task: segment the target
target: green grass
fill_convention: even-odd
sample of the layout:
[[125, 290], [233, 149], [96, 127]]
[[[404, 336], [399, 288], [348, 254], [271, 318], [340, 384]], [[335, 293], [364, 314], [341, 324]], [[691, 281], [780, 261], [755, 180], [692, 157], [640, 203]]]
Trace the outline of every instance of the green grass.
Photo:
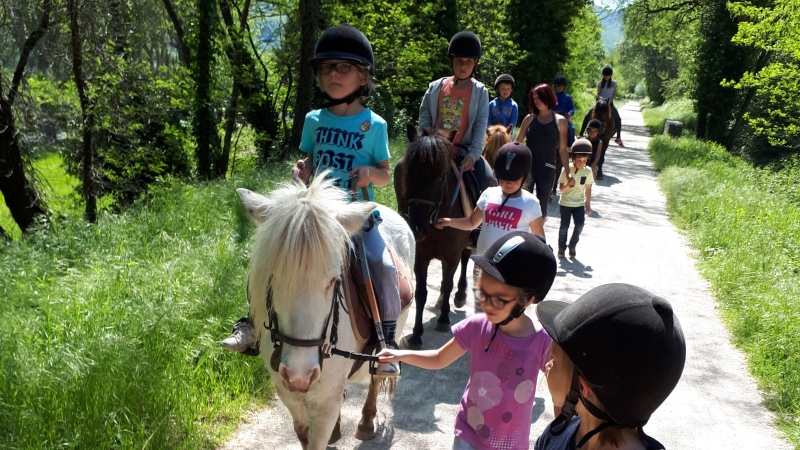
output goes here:
[[684, 123], [684, 135], [688, 135], [697, 130], [697, 118], [690, 100], [669, 101], [657, 107], [650, 107], [643, 103], [642, 111], [645, 124], [652, 135], [659, 135], [663, 133], [664, 124], [666, 120], [676, 120]]
[[778, 172], [754, 168], [739, 158], [730, 155], [722, 147], [688, 138], [674, 139], [658, 135], [651, 141], [649, 149], [657, 169], [662, 171], [658, 181], [667, 198], [667, 207], [673, 222], [684, 230], [699, 255], [699, 269], [710, 282], [724, 319], [732, 333], [734, 342], [746, 355], [751, 373], [756, 377], [766, 396], [766, 405], [778, 413], [780, 427], [796, 449], [800, 447], [800, 302], [800, 195], [794, 186], [800, 167], [787, 167]]

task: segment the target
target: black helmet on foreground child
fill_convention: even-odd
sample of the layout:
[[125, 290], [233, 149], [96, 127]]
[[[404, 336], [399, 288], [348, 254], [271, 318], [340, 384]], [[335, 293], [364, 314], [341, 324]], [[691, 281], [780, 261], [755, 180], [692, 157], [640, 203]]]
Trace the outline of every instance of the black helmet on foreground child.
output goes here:
[[[487, 275], [504, 284], [519, 288], [534, 296], [534, 303], [539, 303], [544, 299], [552, 286], [557, 270], [557, 265], [552, 248], [546, 244], [544, 237], [523, 231], [513, 231], [501, 237], [486, 249], [484, 253], [470, 256], [474, 263], [483, 270], [485, 276]], [[496, 325], [492, 337], [483, 350], [487, 352], [500, 326], [508, 324], [512, 320], [519, 317], [523, 314], [529, 298], [519, 298], [508, 318]]]
[[[343, 60], [366, 67], [371, 78], [374, 74], [373, 70], [374, 62], [374, 54], [370, 42], [362, 32], [348, 24], [343, 24], [329, 28], [322, 33], [315, 46], [314, 55], [310, 60], [316, 72], [324, 60]], [[341, 99], [332, 99], [323, 105], [322, 109], [344, 103], [350, 104], [359, 98], [368, 96], [372, 93], [368, 83]]]
[[610, 65], [606, 65], [603, 69], [602, 71], [602, 75], [605, 76], [609, 76], [613, 75], [613, 69]]
[[591, 156], [592, 152], [592, 145], [590, 141], [584, 138], [578, 138], [573, 144], [570, 149], [573, 158], [580, 156]]
[[511, 75], [507, 74], [500, 74], [496, 79], [494, 83], [494, 89], [497, 90], [499, 84], [504, 82], [507, 83], [511, 84], [512, 88], [515, 86], [515, 81], [513, 77]]
[[510, 142], [500, 147], [496, 155], [493, 167], [495, 176], [498, 180], [515, 181], [525, 177], [531, 171], [532, 157], [531, 152], [527, 146], [518, 142]]
[[314, 55], [310, 60], [315, 69], [319, 67], [319, 64], [325, 60], [338, 59], [356, 63], [366, 67], [369, 71], [370, 75], [374, 74], [373, 70], [374, 66], [374, 55], [372, 47], [368, 39], [361, 31], [347, 24], [343, 24], [329, 28], [322, 33], [315, 46]]
[[557, 77], [556, 75], [554, 82], [554, 86], [566, 86], [568, 83], [567, 77], [563, 75], [558, 75]]
[[[592, 415], [620, 427], [641, 429], [648, 421], [653, 412], [663, 403], [678, 383], [684, 367], [686, 355], [685, 339], [678, 319], [668, 301], [641, 288], [626, 284], [617, 283], [599, 286], [587, 292], [572, 304], [556, 301], [547, 301], [538, 305], [536, 312], [541, 323], [555, 343], [559, 345], [574, 364], [572, 384], [561, 414], [551, 425], [551, 431], [560, 423], [568, 424], [574, 414], [575, 404], [580, 400]], [[605, 412], [580, 395], [579, 374], [584, 378], [603, 407]], [[609, 425], [606, 423], [586, 435], [583, 443]]]

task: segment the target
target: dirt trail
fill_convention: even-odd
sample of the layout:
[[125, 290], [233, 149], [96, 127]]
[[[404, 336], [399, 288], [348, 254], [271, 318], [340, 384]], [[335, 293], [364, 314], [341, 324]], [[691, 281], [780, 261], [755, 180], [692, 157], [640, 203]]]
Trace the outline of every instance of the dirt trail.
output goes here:
[[[645, 431], [671, 449], [789, 449], [776, 430], [773, 416], [762, 404], [762, 398], [753, 380], [747, 373], [742, 354], [730, 344], [730, 336], [721, 324], [707, 284], [698, 274], [693, 256], [685, 240], [668, 221], [663, 194], [657, 188], [655, 172], [646, 151], [649, 139], [637, 103], [629, 103], [621, 109], [625, 149], [612, 145], [606, 159], [606, 177], [593, 188], [592, 206], [595, 212], [588, 217], [575, 260], [561, 259], [555, 283], [547, 299], [572, 301], [592, 287], [611, 282], [623, 282], [641, 286], [672, 301], [688, 341], [687, 364], [681, 381], [671, 396], [653, 416]], [[342, 413], [342, 439], [332, 449], [448, 449], [452, 447], [453, 425], [468, 374], [469, 360], [467, 355], [444, 370], [431, 372], [405, 365], [402, 379], [393, 398], [379, 398], [375, 439], [361, 443], [353, 437], [366, 390], [363, 386], [351, 385]], [[223, 449], [299, 449], [288, 412], [276, 398], [274, 407], [254, 414], [241, 425], [237, 433]], [[429, 278], [429, 305], [425, 314], [425, 348], [437, 348], [451, 338], [451, 334], [432, 331], [435, 320], [432, 307], [438, 294], [439, 264], [434, 263]], [[552, 419], [552, 405], [545, 383], [540, 376], [532, 419], [531, 444]], [[548, 243], [556, 247], [559, 222], [557, 198], [549, 206], [550, 219], [545, 226]], [[456, 323], [475, 312], [469, 301], [467, 307], [453, 311], [451, 322]], [[408, 323], [404, 332], [409, 334], [414, 323]]]

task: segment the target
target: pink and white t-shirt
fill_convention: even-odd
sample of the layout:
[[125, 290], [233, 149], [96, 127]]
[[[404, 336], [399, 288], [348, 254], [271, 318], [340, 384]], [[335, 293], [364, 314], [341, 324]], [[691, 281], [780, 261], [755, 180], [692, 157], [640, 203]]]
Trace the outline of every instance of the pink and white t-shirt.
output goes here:
[[455, 425], [455, 435], [478, 449], [528, 449], [532, 410], [539, 371], [543, 371], [549, 357], [550, 337], [543, 328], [527, 338], [512, 338], [499, 331], [486, 353], [484, 348], [492, 336], [494, 325], [482, 314], [477, 314], [451, 327], [454, 337], [462, 349], [470, 352], [470, 378], [461, 401]]
[[532, 194], [523, 188], [519, 197], [508, 199], [500, 211], [500, 206], [505, 198], [500, 187], [490, 187], [483, 192], [477, 203], [477, 208], [483, 212], [483, 223], [477, 245], [477, 253], [481, 254], [493, 243], [501, 237], [512, 231], [529, 231], [529, 224], [541, 216], [541, 209], [538, 199]]

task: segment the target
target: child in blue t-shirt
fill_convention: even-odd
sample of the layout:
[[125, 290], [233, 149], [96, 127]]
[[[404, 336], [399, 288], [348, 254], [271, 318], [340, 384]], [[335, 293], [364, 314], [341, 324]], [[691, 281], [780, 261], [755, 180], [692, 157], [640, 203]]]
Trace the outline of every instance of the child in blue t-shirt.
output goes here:
[[[374, 90], [373, 79], [374, 55], [369, 41], [360, 31], [350, 25], [341, 25], [327, 29], [317, 42], [312, 63], [316, 71], [318, 83], [330, 101], [321, 108], [306, 115], [301, 138], [300, 150], [309, 155], [292, 168], [293, 177], [306, 182], [312, 174], [326, 171], [326, 176], [333, 179], [335, 185], [343, 189], [356, 189], [360, 200], [374, 201], [373, 185], [384, 186], [390, 182], [390, 174], [387, 124], [382, 118], [364, 106], [362, 102]], [[387, 347], [396, 349], [395, 336], [396, 321], [400, 313], [400, 299], [396, 282], [397, 273], [377, 227], [381, 222], [380, 216], [374, 215], [365, 222], [362, 232], [365, 249], [380, 303], [384, 335]], [[244, 351], [256, 343], [252, 325], [246, 318], [235, 324], [233, 335], [221, 343], [225, 348], [235, 351]], [[391, 376], [398, 374], [397, 365], [386, 365], [379, 368], [379, 375]], [[360, 190], [365, 187], [369, 198], [364, 199]], [[351, 186], [354, 181], [358, 186]]]
[[505, 127], [511, 126], [511, 136], [513, 140], [513, 134], [518, 118], [518, 105], [511, 97], [514, 88], [515, 82], [514, 78], [508, 74], [501, 74], [495, 79], [494, 88], [498, 96], [489, 103], [489, 107], [488, 126], [497, 125], [501, 125]]

